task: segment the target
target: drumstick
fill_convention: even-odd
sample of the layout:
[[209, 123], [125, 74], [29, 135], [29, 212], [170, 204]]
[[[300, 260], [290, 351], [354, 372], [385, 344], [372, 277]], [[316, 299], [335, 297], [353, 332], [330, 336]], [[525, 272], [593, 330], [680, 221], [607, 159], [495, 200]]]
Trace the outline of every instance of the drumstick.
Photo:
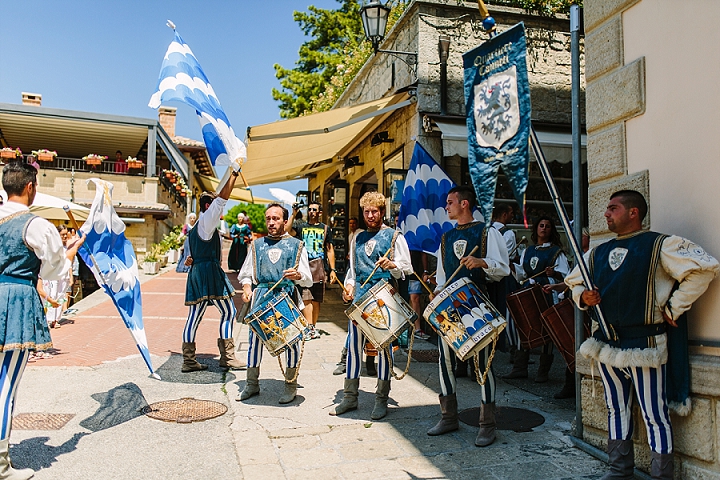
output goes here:
[[[445, 283], [442, 288], [443, 289], [447, 288], [446, 287], [451, 281], [460, 271], [460, 270], [465, 266], [461, 264], [450, 277]], [[471, 256], [478, 250], [479, 246], [476, 245], [467, 256]]]
[[[362, 287], [366, 286], [365, 285], [375, 273], [378, 267], [377, 263], [375, 267], [370, 274], [363, 284], [360, 286]], [[393, 247], [393, 245], [390, 246], [390, 247], [381, 258], [386, 258], [388, 254], [389, 254]]]
[[[285, 280], [285, 277], [283, 276], [264, 294], [262, 298], [263, 298], [269, 294], [272, 291], [284, 280]], [[299, 264], [298, 262], [293, 268], [297, 269]]]
[[433, 292], [422, 279], [416, 272], [413, 272], [416, 277], [417, 277], [419, 281], [422, 285], [428, 292], [431, 296], [433, 293]]
[[520, 240], [513, 249], [508, 255], [509, 258], [512, 258], [517, 251], [520, 245], [528, 242], [526, 236], [522, 236]]
[[336, 276], [336, 283], [341, 286], [341, 287], [343, 291], [346, 296], [350, 296], [348, 291], [340, 281], [339, 281]]

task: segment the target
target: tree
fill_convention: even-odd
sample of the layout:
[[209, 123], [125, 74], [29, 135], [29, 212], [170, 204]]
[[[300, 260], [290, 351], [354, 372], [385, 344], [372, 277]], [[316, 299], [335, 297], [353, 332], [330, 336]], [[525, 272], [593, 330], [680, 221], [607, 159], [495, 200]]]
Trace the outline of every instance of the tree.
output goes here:
[[267, 228], [265, 222], [265, 211], [266, 207], [263, 205], [243, 203], [239, 203], [228, 210], [224, 217], [229, 227], [237, 223], [237, 217], [240, 212], [245, 211], [250, 219], [253, 227], [253, 232], [263, 234], [267, 233]]

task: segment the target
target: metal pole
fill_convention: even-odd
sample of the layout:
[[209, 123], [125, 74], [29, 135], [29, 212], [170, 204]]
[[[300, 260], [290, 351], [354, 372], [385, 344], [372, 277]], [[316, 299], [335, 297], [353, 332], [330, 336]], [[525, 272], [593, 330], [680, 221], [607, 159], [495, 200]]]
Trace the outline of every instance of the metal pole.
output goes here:
[[[572, 134], [573, 201], [573, 233], [577, 242], [581, 243], [583, 223], [582, 219], [583, 191], [581, 164], [581, 138], [580, 115], [580, 54], [579, 50], [580, 22], [580, 13], [578, 5], [572, 5], [570, 9], [571, 55], [571, 78], [572, 82], [571, 99]], [[579, 438], [583, 438], [582, 404], [580, 374], [575, 370], [575, 392], [576, 420], [575, 435]], [[583, 325], [584, 315], [576, 305], [574, 310], [575, 330], [575, 352], [579, 350], [583, 338], [584, 330]]]

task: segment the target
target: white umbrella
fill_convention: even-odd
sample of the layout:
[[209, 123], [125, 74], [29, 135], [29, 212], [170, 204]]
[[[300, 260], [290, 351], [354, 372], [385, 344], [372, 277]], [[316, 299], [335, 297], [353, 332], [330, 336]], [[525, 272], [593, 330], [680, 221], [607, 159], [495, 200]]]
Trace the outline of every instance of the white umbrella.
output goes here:
[[[48, 194], [37, 192], [33, 203], [30, 207], [31, 212], [43, 218], [50, 220], [68, 220], [68, 216], [63, 209], [64, 206], [68, 206], [72, 212], [77, 221], [83, 221], [87, 219], [89, 212], [89, 208], [74, 203]], [[5, 202], [7, 198], [7, 194], [4, 190], [0, 190], [0, 195]]]
[[278, 188], [269, 188], [270, 194], [281, 202], [291, 206], [296, 203], [296, 196], [290, 192], [284, 189]]

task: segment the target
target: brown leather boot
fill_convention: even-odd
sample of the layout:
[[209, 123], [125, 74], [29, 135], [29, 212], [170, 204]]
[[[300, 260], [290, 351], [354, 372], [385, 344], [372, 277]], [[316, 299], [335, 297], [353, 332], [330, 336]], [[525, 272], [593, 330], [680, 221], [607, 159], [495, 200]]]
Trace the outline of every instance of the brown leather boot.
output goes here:
[[632, 439], [626, 440], [608, 439], [608, 451], [610, 471], [600, 479], [602, 480], [632, 480], [634, 477], [634, 449]]
[[554, 358], [554, 354], [549, 354], [541, 353], [540, 356], [538, 369], [535, 380], [534, 379], [535, 383], [545, 383], [549, 381], [548, 375]]
[[243, 370], [247, 368], [247, 365], [243, 362], [235, 357], [235, 346], [232, 338], [225, 339], [219, 338], [217, 342], [220, 354], [219, 366], [224, 369], [239, 370]]
[[208, 366], [197, 362], [196, 357], [196, 346], [195, 342], [182, 342], [183, 363], [181, 369], [181, 373], [188, 373], [190, 372], [207, 370]]
[[667, 454], [661, 454], [653, 451], [651, 454], [651, 473], [652, 479], [665, 480], [673, 480], [674, 476], [674, 470], [673, 453]]
[[346, 379], [344, 381], [344, 387], [343, 391], [344, 395], [342, 402], [333, 410], [328, 413], [331, 415], [340, 415], [358, 408], [358, 400], [359, 378], [355, 379]]
[[379, 379], [377, 384], [375, 404], [371, 414], [371, 420], [378, 420], [384, 418], [387, 414], [387, 410], [391, 380], [381, 380]]
[[238, 398], [235, 399], [238, 401], [243, 401], [248, 399], [260, 393], [259, 382], [259, 375], [260, 367], [251, 367], [247, 369], [246, 380], [246, 384], [243, 390]]
[[479, 447], [484, 447], [493, 443], [496, 438], [495, 404], [496, 403], [490, 403], [486, 404], [481, 404], [479, 424], [479, 430], [474, 444]]
[[284, 392], [279, 400], [279, 404], [286, 404], [290, 403], [295, 399], [298, 385], [296, 376], [297, 368], [293, 367], [287, 367], [285, 373], [285, 377]]
[[510, 373], [501, 378], [507, 379], [511, 379], [528, 378], [528, 363], [530, 355], [530, 351], [523, 349], [519, 349], [516, 353], [512, 369]]
[[434, 427], [427, 431], [427, 435], [432, 436], [440, 435], [454, 431], [459, 430], [458, 413], [458, 407], [456, 395], [455, 393], [445, 396], [440, 395], [439, 398], [441, 409], [441, 419]]
[[560, 399], [575, 398], [576, 394], [575, 385], [576, 387], [575, 377], [575, 373], [566, 368], [565, 373], [566, 377], [565, 379], [565, 383], [562, 389], [557, 393], [554, 396], [555, 399]]

